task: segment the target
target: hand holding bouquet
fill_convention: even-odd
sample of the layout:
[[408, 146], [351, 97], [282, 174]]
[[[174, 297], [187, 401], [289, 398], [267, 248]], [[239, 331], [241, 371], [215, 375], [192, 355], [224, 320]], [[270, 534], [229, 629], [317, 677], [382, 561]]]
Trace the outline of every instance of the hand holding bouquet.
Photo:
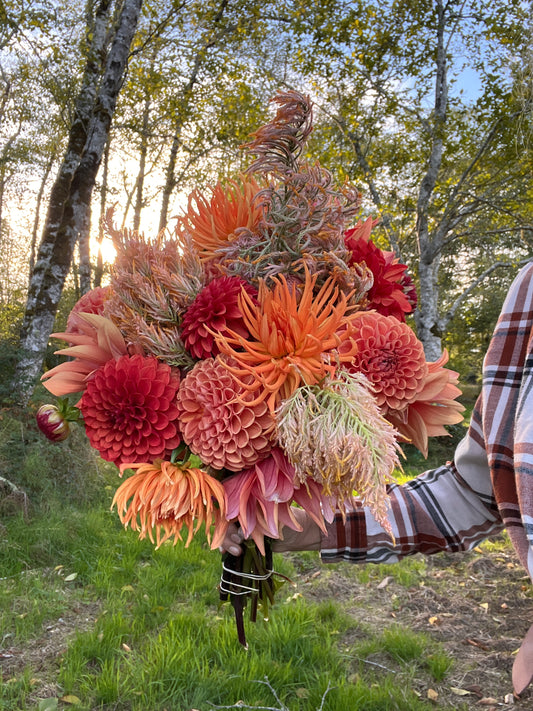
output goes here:
[[[175, 542], [187, 531], [186, 546], [203, 523], [212, 549], [220, 544], [229, 521], [236, 521], [254, 545], [244, 566], [257, 593], [271, 599], [269, 538], [280, 538], [283, 526], [299, 530], [292, 506], [300, 506], [323, 528], [337, 510], [346, 510], [354, 491], [388, 529], [386, 487], [398, 462], [399, 441], [411, 441], [426, 455], [428, 436], [446, 434], [444, 426], [462, 420], [456, 373], [445, 369], [446, 355], [432, 364], [425, 361], [422, 345], [404, 319], [416, 304], [416, 294], [405, 265], [370, 241], [373, 219], [355, 222], [360, 209], [360, 193], [347, 186], [336, 187], [329, 172], [301, 157], [313, 121], [309, 99], [293, 91], [276, 96], [277, 111], [272, 121], [257, 131], [246, 148], [255, 158], [243, 177], [203, 192], [194, 191], [172, 237], [160, 234], [151, 242], [138, 233], [114, 229], [111, 214], [106, 225], [118, 251], [109, 286], [84, 295], [70, 315], [65, 333], [55, 334], [70, 346], [58, 352], [72, 358], [44, 374], [45, 385], [54, 395], [81, 394], [78, 404], [91, 445], [128, 475], [113, 498], [122, 522], [159, 545], [170, 539]], [[239, 584], [231, 568], [223, 578], [223, 588], [237, 598]]]

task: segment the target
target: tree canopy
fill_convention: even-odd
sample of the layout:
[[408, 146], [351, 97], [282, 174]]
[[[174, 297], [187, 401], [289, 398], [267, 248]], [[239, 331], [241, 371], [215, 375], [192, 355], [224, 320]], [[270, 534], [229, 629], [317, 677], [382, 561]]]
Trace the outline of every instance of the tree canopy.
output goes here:
[[[33, 0], [2, 3], [0, 24], [0, 238], [2, 266], [0, 298], [5, 306], [29, 284], [22, 344], [43, 313], [38, 347], [31, 346], [36, 365], [25, 371], [36, 374], [65, 282], [82, 291], [101, 281], [104, 265], [88, 236], [103, 238], [97, 224], [108, 207], [115, 204], [115, 217], [124, 224], [154, 234], [170, 225], [189, 191], [235, 174], [244, 167], [240, 146], [265, 117], [269, 100], [279, 88], [290, 87], [309, 93], [315, 102], [315, 128], [308, 152], [341, 178], [353, 182], [363, 193], [363, 213], [381, 219], [374, 236], [411, 266], [420, 292], [415, 324], [429, 358], [437, 357], [445, 343], [461, 362], [458, 343], [468, 337], [482, 351], [484, 332], [495, 316], [485, 293], [504, 288], [522, 261], [533, 256], [531, 108], [532, 102], [531, 16], [522, 0], [385, 0], [289, 0], [257, 2], [250, 0], [138, 0], [139, 11], [111, 103], [105, 99], [110, 77], [110, 60], [125, 4], [111, 0], [86, 0], [83, 15], [71, 0]], [[37, 298], [48, 258], [59, 260], [57, 234], [64, 250], [53, 296]], [[83, 175], [89, 178], [81, 191], [76, 183]], [[71, 201], [84, 203], [81, 213]]]

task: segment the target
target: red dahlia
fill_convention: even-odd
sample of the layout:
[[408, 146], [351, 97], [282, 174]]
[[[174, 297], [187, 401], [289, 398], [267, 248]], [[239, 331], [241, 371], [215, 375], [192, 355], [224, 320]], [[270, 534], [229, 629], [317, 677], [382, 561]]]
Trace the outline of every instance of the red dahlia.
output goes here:
[[202, 359], [218, 355], [219, 351], [209, 330], [216, 331], [226, 336], [232, 331], [245, 338], [249, 336], [248, 331], [243, 322], [242, 316], [238, 303], [239, 295], [243, 288], [254, 299], [257, 295], [257, 291], [241, 278], [232, 276], [223, 276], [214, 279], [203, 288], [188, 309], [183, 318], [181, 335], [185, 347], [194, 358]]
[[411, 278], [406, 274], [407, 266], [399, 263], [393, 252], [382, 251], [370, 238], [370, 232], [376, 221], [369, 218], [363, 223], [359, 223], [356, 227], [345, 232], [345, 244], [351, 255], [349, 262], [350, 266], [356, 264], [365, 263], [374, 276], [374, 283], [366, 295], [369, 309], [373, 309], [386, 316], [391, 315], [404, 322], [406, 313], [410, 313], [416, 303], [416, 290], [413, 295], [413, 286]]
[[111, 359], [97, 371], [89, 382], [81, 400], [80, 408], [84, 419], [86, 432], [92, 447], [98, 450], [102, 457], [117, 464], [128, 462], [148, 462], [168, 456], [182, 441], [178, 430], [176, 396], [180, 382], [179, 377], [170, 367], [154, 358], [137, 355], [130, 357], [126, 355], [115, 360]]

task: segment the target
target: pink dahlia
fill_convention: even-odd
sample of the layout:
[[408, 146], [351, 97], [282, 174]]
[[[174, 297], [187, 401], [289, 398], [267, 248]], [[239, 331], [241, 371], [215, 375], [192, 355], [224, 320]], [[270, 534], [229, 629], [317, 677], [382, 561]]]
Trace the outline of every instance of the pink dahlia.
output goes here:
[[181, 336], [185, 347], [192, 356], [199, 359], [214, 357], [220, 352], [211, 331], [215, 331], [225, 336], [231, 331], [245, 338], [250, 335], [244, 323], [241, 311], [239, 307], [239, 296], [243, 288], [256, 302], [257, 290], [239, 277], [231, 276], [220, 276], [211, 281], [203, 288], [187, 310], [183, 318]]
[[73, 307], [69, 315], [67, 322], [66, 332], [79, 332], [79, 323], [73, 316], [79, 313], [103, 314], [105, 300], [111, 295], [111, 287], [106, 287], [98, 287], [84, 294], [76, 303]]
[[392, 315], [399, 320], [404, 321], [406, 313], [410, 313], [416, 303], [416, 292], [414, 292], [415, 299], [413, 304], [413, 294], [412, 281], [406, 273], [407, 267], [399, 262], [393, 252], [383, 251], [371, 241], [370, 234], [377, 221], [369, 217], [364, 223], [359, 223], [356, 227], [345, 232], [345, 246], [351, 253], [349, 265], [365, 263], [368, 269], [373, 273], [374, 283], [366, 295], [369, 309], [374, 309], [385, 316]]
[[305, 487], [295, 481], [295, 470], [279, 447], [274, 447], [269, 456], [248, 469], [225, 479], [223, 483], [226, 494], [226, 519], [231, 520], [238, 520], [246, 539], [252, 537], [264, 555], [264, 536], [279, 538], [281, 529], [286, 526], [294, 530], [302, 530], [292, 513], [291, 505], [293, 501], [301, 505], [319, 526], [324, 530], [324, 517], [331, 522], [333, 514], [329, 499], [322, 494], [320, 486], [311, 479]]
[[271, 452], [274, 423], [265, 401], [254, 402], [254, 395], [244, 389], [245, 383], [240, 384], [224, 366], [220, 356], [215, 359], [206, 359], [198, 362], [182, 381], [177, 398], [181, 431], [184, 440], [191, 450], [201, 458], [203, 462], [217, 469], [241, 470], [251, 466]]
[[176, 397], [180, 381], [177, 372], [155, 358], [136, 355], [130, 357], [126, 355], [116, 360], [110, 360], [96, 372], [89, 382], [81, 400], [80, 407], [84, 420], [86, 432], [91, 444], [104, 459], [119, 464], [123, 462], [148, 462], [168, 456], [181, 442], [178, 426], [178, 410], [176, 404]]
[[97, 370], [110, 360], [119, 358], [128, 353], [127, 345], [121, 333], [112, 321], [98, 314], [92, 314], [79, 312], [72, 316], [75, 326], [75, 330], [68, 333], [53, 333], [52, 336], [69, 342], [69, 347], [54, 352], [59, 355], [70, 356], [72, 360], [64, 362], [44, 373], [41, 379], [45, 387], [56, 396], [60, 396], [83, 391], [86, 387], [87, 383]]
[[363, 373], [373, 386], [377, 403], [385, 414], [388, 409], [398, 410], [407, 406], [409, 402], [413, 401], [424, 386], [427, 373], [427, 367], [423, 347], [411, 329], [393, 316], [386, 316], [373, 312], [361, 314], [353, 320], [351, 337], [357, 349], [347, 370]]

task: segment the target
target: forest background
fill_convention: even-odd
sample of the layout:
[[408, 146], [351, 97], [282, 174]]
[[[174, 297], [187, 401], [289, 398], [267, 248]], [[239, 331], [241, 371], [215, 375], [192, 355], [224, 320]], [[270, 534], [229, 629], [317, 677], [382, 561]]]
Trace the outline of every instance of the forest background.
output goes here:
[[[204, 190], [246, 168], [246, 156], [239, 148], [268, 115], [269, 101], [281, 88], [309, 93], [316, 107], [308, 157], [320, 160], [338, 179], [353, 182], [362, 192], [361, 218], [380, 218], [372, 236], [411, 268], [420, 300], [412, 321], [430, 360], [449, 350], [451, 367], [460, 372], [468, 406], [478, 390], [482, 359], [507, 289], [521, 265], [533, 257], [533, 16], [531, 3], [521, 0], [200, 0], [0, 0], [0, 560], [6, 615], [0, 621], [0, 709], [56, 708], [60, 698], [84, 696], [84, 708], [182, 708], [204, 704], [239, 699], [267, 672], [276, 689], [298, 696], [295, 708], [335, 708], [377, 695], [368, 708], [426, 709], [416, 698], [444, 677], [451, 662], [408, 631], [383, 630], [383, 609], [378, 614], [375, 649], [391, 648], [404, 665], [391, 685], [352, 678], [333, 636], [338, 628], [352, 629], [332, 601], [312, 611], [299, 603], [277, 611], [271, 637], [255, 636], [258, 651], [244, 660], [232, 650], [233, 630], [217, 615], [204, 625], [206, 604], [213, 610], [214, 565], [201, 546], [179, 555], [187, 575], [175, 578], [176, 559], [168, 548], [153, 560], [151, 548], [120, 530], [106, 510], [117, 473], [90, 453], [79, 430], [65, 446], [46, 443], [37, 431], [32, 414], [45, 395], [37, 384], [42, 368], [55, 364], [50, 333], [63, 330], [69, 309], [84, 292], [106, 282], [113, 251], [100, 223], [111, 206], [115, 223], [153, 236], [172, 228], [192, 189]], [[413, 563], [395, 578], [402, 590], [395, 590], [389, 570], [371, 573], [367, 619], [377, 596], [390, 594], [391, 616], [399, 615], [399, 600], [421, 585], [420, 605], [426, 606], [425, 563]], [[42, 626], [57, 618], [71, 619], [79, 637], [57, 670], [58, 647], [43, 655]], [[510, 551], [498, 547], [502, 583], [491, 599], [510, 607], [510, 576], [514, 575], [517, 605], [531, 605]], [[424, 462], [410, 454], [407, 470], [416, 473], [449, 457], [464, 428], [458, 425]], [[501, 673], [483, 658], [475, 663], [485, 676], [475, 678], [477, 688], [501, 689]], [[511, 653], [524, 630], [513, 629], [498, 661], [508, 675]], [[463, 601], [469, 623], [485, 604], [486, 583], [475, 602]], [[442, 592], [440, 625], [447, 614], [455, 584]], [[254, 701], [269, 703], [271, 688], [260, 681]], [[350, 606], [355, 582], [346, 582], [346, 604]], [[370, 642], [366, 636], [357, 654], [366, 659]], [[501, 635], [500, 617], [491, 616], [494, 635]], [[450, 657], [458, 659], [464, 648], [458, 639]], [[349, 575], [346, 571], [327, 578], [331, 585]], [[312, 564], [306, 558], [298, 564], [308, 575]], [[137, 698], [141, 676], [145, 697]], [[45, 668], [35, 683], [37, 663]], [[322, 652], [327, 638], [330, 663]], [[460, 667], [455, 688], [465, 679]]]
[[405, 0], [375, 4], [366, 0], [266, 1], [89, 0], [85, 5], [59, 0], [1, 0], [0, 5], [0, 321], [4, 395], [26, 401], [41, 370], [50, 336], [77, 297], [104, 282], [112, 255], [100, 221], [112, 205], [116, 222], [155, 237], [162, 228], [170, 231], [192, 188], [203, 189], [246, 168], [246, 157], [239, 147], [266, 118], [269, 99], [281, 88], [294, 88], [310, 94], [315, 103], [315, 128], [308, 150], [341, 180], [349, 180], [363, 192], [362, 215], [381, 219], [374, 237], [410, 266], [418, 286], [419, 304], [414, 319], [428, 359], [435, 359], [446, 345], [453, 365], [466, 380], [479, 378], [481, 360], [506, 289], [521, 264], [533, 255], [532, 182], [532, 16], [530, 3], [519, 0], [488, 2], [484, 0]]

